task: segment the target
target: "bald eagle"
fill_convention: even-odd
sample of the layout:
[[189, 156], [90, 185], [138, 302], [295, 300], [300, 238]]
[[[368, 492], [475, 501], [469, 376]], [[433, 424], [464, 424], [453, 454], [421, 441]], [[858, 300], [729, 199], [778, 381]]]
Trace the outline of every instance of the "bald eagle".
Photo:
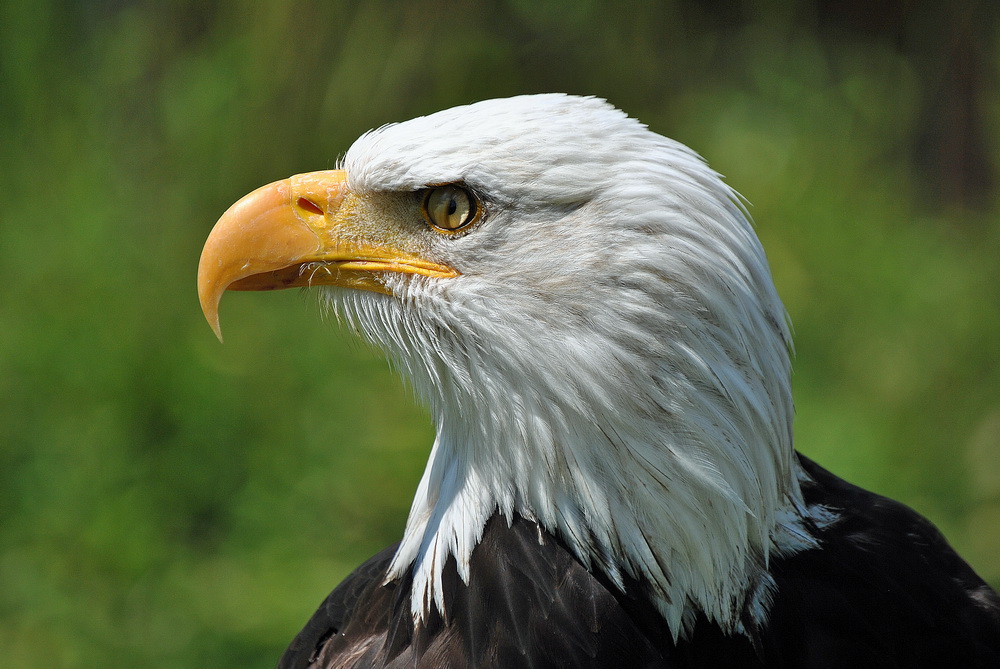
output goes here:
[[437, 434], [400, 543], [369, 559], [333, 591], [284, 654], [280, 667], [1000, 667], [1000, 599], [925, 519], [903, 505], [846, 483], [793, 450], [789, 328], [765, 256], [740, 198], [691, 149], [657, 134], [600, 99], [550, 94], [485, 101], [369, 131], [350, 147], [337, 170], [297, 175], [258, 189], [231, 206], [213, 229], [200, 260], [199, 291], [205, 316], [219, 335], [218, 306], [223, 291], [320, 286], [323, 300], [390, 356], [431, 410]]

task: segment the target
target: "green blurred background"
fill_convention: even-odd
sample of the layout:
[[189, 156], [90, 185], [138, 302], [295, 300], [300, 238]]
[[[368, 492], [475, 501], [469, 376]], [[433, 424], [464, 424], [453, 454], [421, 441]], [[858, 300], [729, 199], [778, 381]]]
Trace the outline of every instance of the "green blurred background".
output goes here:
[[199, 312], [194, 283], [201, 242], [227, 205], [258, 185], [299, 172], [330, 168], [358, 134], [372, 127], [478, 99], [552, 90], [603, 96], [657, 130], [692, 145], [748, 197], [796, 332], [795, 382], [798, 448], [854, 482], [907, 502], [935, 521], [982, 575], [1000, 585], [1000, 230], [997, 201], [1000, 128], [998, 5], [990, 2], [645, 2], [496, 0], [475, 4], [440, 2], [0, 2], [0, 658], [9, 667], [269, 667], [331, 587], [362, 559], [398, 538], [433, 435], [426, 415], [380, 357], [322, 318], [312, 296], [295, 292], [229, 295], [222, 306], [226, 345], [218, 344]]

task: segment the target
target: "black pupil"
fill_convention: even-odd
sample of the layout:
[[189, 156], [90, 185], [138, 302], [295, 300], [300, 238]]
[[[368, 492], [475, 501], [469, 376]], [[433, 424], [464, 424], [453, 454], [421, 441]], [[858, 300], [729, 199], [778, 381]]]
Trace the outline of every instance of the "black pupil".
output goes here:
[[450, 216], [454, 215], [457, 209], [457, 203], [455, 197], [449, 200], [447, 213]]

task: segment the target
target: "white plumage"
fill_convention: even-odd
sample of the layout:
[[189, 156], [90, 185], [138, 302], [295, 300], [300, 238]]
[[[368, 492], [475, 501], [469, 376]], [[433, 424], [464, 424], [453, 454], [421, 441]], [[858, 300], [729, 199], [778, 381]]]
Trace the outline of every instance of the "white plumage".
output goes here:
[[442, 610], [440, 575], [449, 554], [456, 556], [462, 578], [486, 521], [498, 508], [508, 518], [517, 513], [564, 537], [584, 564], [600, 568], [620, 584], [622, 572], [655, 584], [659, 607], [677, 637], [686, 618], [699, 609], [727, 629], [735, 626], [750, 591], [767, 592], [764, 567], [770, 554], [808, 546], [808, 536], [797, 519], [802, 506], [792, 458], [789, 332], [763, 253], [737, 195], [693, 151], [659, 135], [599, 99], [546, 95], [488, 101], [381, 128], [360, 137], [342, 160], [352, 189], [363, 194], [414, 190], [427, 184], [460, 182], [487, 198], [484, 221], [464, 237], [437, 239], [427, 256], [456, 268], [462, 276], [446, 282], [391, 278], [397, 297], [330, 288], [333, 305], [394, 358], [432, 410], [438, 434], [390, 574], [397, 577], [415, 564], [413, 614], [421, 616], [432, 601]]

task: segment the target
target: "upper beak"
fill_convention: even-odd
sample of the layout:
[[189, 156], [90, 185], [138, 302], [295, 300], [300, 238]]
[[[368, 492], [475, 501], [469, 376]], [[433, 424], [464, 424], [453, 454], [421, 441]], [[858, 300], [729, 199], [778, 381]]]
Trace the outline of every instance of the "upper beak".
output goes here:
[[204, 246], [198, 270], [198, 291], [204, 315], [221, 341], [218, 307], [224, 290], [266, 290], [314, 285], [337, 285], [390, 293], [379, 279], [384, 271], [439, 277], [454, 277], [459, 273], [447, 266], [427, 261], [399, 247], [398, 234], [373, 235], [371, 226], [354, 215], [359, 198], [347, 188], [345, 171], [333, 170], [299, 175], [258, 188], [231, 206], [215, 225]]

